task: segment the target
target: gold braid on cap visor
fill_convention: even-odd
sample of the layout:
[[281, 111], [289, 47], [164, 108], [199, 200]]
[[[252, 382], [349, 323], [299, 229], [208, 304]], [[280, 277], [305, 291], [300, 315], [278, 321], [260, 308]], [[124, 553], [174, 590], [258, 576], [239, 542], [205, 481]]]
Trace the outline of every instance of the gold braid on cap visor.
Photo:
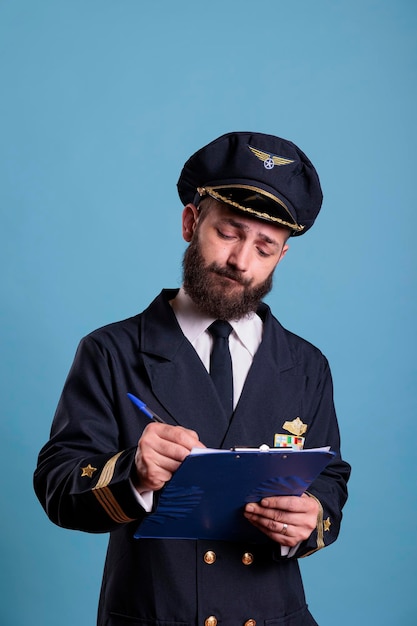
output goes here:
[[[215, 188], [206, 186], [208, 187], [198, 187], [197, 190], [200, 196], [208, 195], [219, 201], [223, 202], [243, 211], [251, 214], [259, 218], [279, 223], [279, 224], [289, 228], [294, 231], [301, 232], [305, 227], [293, 222], [288, 222], [279, 217], [271, 216], [270, 214], [261, 212], [249, 207], [244, 206], [222, 195], [215, 190]], [[253, 191], [269, 198], [283, 207], [288, 214], [292, 217], [288, 209], [280, 199], [265, 191], [252, 186], [238, 185], [226, 185], [221, 187], [221, 189], [231, 188], [234, 189], [245, 189]]]

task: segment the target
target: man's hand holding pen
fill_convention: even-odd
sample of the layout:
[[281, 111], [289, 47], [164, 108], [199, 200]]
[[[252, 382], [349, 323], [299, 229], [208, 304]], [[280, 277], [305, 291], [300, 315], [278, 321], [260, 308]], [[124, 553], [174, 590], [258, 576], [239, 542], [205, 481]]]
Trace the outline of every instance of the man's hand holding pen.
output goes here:
[[166, 424], [151, 422], [144, 430], [138, 444], [135, 459], [137, 475], [133, 482], [139, 493], [150, 491], [156, 491], [162, 488], [190, 452], [193, 447], [205, 447], [199, 440], [198, 433], [180, 426], [174, 426]]
[[191, 451], [193, 447], [207, 447], [199, 441], [197, 432], [182, 427], [166, 424], [164, 420], [135, 395], [128, 393], [129, 399], [152, 421], [144, 430], [139, 440], [135, 457], [136, 475], [133, 479], [134, 485], [139, 493], [160, 490], [172, 476], [182, 462]]

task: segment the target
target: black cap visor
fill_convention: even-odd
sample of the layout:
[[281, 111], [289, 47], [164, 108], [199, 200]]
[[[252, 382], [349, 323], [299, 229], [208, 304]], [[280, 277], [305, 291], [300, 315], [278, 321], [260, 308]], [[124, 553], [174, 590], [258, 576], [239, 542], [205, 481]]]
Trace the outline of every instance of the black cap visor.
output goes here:
[[210, 185], [206, 185], [197, 189], [200, 196], [208, 195], [218, 201], [223, 202], [239, 210], [249, 214], [255, 218], [273, 222], [291, 230], [298, 234], [305, 228], [299, 225], [294, 218], [287, 203], [276, 195], [256, 185], [232, 183], [234, 184]]

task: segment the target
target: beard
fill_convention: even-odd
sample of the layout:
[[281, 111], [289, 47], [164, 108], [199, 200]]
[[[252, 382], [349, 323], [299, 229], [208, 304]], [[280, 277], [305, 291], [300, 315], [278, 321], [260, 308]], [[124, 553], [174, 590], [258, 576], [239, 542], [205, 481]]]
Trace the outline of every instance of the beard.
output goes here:
[[[222, 267], [214, 262], [206, 266], [200, 251], [197, 231], [183, 256], [183, 286], [185, 291], [191, 298], [200, 311], [213, 318], [224, 320], [237, 320], [247, 316], [256, 311], [263, 297], [271, 291], [273, 282], [272, 272], [264, 282], [252, 288], [253, 280], [243, 278], [242, 273], [228, 266]], [[232, 279], [236, 284], [232, 286], [228, 279]]]

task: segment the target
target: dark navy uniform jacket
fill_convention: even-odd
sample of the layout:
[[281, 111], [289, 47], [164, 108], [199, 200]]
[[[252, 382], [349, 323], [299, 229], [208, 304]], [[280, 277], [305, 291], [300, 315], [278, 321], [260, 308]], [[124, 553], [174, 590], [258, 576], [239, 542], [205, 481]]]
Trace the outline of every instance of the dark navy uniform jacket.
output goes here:
[[[59, 526], [91, 532], [111, 532], [100, 598], [98, 622], [99, 626], [186, 626], [191, 625], [222, 626], [289, 625], [315, 624], [306, 605], [297, 559], [333, 542], [338, 535], [350, 467], [340, 457], [338, 428], [334, 408], [331, 376], [326, 359], [317, 348], [281, 327], [265, 304], [258, 311], [264, 322], [263, 340], [255, 356], [240, 399], [226, 432], [223, 420], [217, 419], [222, 409], [209, 375], [191, 344], [184, 336], [168, 302], [175, 297], [177, 290], [164, 290], [142, 314], [97, 330], [81, 341], [57, 408], [49, 441], [40, 453], [34, 480], [36, 492], [50, 519]], [[146, 513], [135, 499], [129, 479], [133, 471], [137, 441], [149, 421], [128, 399], [127, 392], [137, 395], [167, 422], [195, 430], [206, 447], [220, 447], [273, 445], [274, 434], [282, 432], [283, 423], [299, 417], [307, 426], [305, 447], [331, 446], [336, 455], [329, 465], [310, 487], [309, 493], [319, 500], [321, 507], [317, 528], [299, 548], [295, 558], [282, 558], [279, 545], [268, 541], [262, 545], [213, 541], [134, 539], [134, 532]]]

